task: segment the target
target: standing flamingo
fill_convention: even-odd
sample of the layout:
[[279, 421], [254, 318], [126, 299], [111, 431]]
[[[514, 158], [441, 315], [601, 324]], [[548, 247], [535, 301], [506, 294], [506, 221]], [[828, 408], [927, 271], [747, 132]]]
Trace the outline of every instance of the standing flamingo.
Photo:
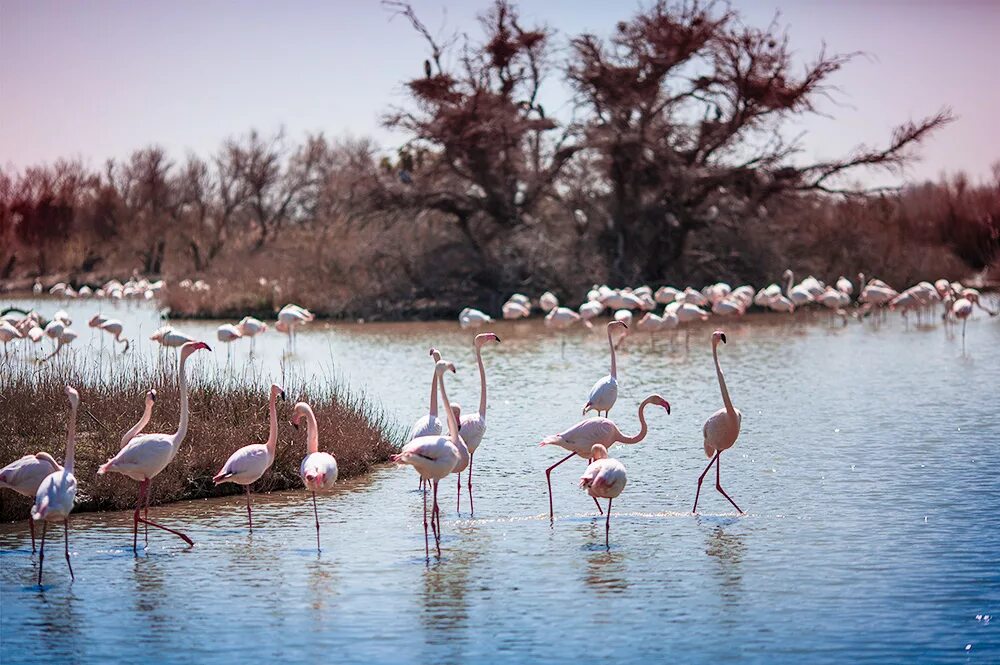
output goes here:
[[670, 404], [661, 396], [654, 394], [647, 397], [640, 405], [638, 411], [638, 418], [640, 422], [640, 431], [634, 436], [629, 437], [623, 434], [612, 420], [604, 417], [597, 417], [584, 420], [561, 433], [544, 438], [540, 445], [555, 445], [570, 451], [569, 455], [546, 469], [550, 508], [550, 521], [554, 519], [551, 483], [551, 471], [575, 455], [589, 460], [594, 445], [600, 444], [608, 448], [614, 443], [634, 444], [643, 440], [648, 432], [644, 411], [649, 404], [655, 404], [663, 407], [670, 415]]
[[435, 369], [432, 377], [430, 401], [428, 414], [417, 419], [411, 428], [409, 440], [424, 436], [439, 435], [442, 431], [443, 425], [438, 416], [438, 399], [437, 395], [438, 385], [438, 375], [436, 369], [436, 363], [441, 360], [441, 356], [437, 349], [431, 348], [428, 354], [434, 359], [435, 365]]
[[123, 353], [128, 351], [130, 344], [129, 340], [122, 337], [123, 331], [123, 324], [120, 320], [105, 318], [102, 314], [97, 314], [88, 321], [89, 327], [96, 328], [110, 334], [113, 338], [114, 342], [124, 344]]
[[285, 399], [285, 393], [280, 386], [272, 384], [270, 389], [269, 410], [269, 434], [265, 444], [253, 444], [242, 447], [231, 455], [217, 474], [212, 479], [216, 485], [227, 482], [243, 485], [246, 491], [249, 530], [252, 534], [251, 484], [261, 478], [274, 461], [276, 452], [277, 432], [277, 417], [276, 402], [277, 398]]
[[716, 488], [742, 515], [743, 511], [723, 489], [720, 480], [720, 454], [734, 445], [740, 433], [742, 415], [740, 411], [734, 408], [728, 392], [718, 356], [718, 342], [726, 343], [726, 336], [724, 332], [717, 330], [712, 335], [712, 351], [724, 406], [709, 417], [703, 427], [705, 453], [711, 460], [699, 478], [695, 501], [692, 513], [696, 512], [701, 485], [705, 476], [714, 464], [716, 465]]
[[[34, 455], [26, 455], [0, 469], [0, 488], [8, 488], [24, 496], [34, 499], [40, 484], [46, 477], [62, 468], [51, 455], [45, 452], [40, 452]], [[35, 538], [34, 519], [29, 516], [28, 520], [32, 543], [32, 553], [35, 553]]]
[[[486, 374], [481, 352], [482, 346], [486, 343], [491, 341], [499, 344], [501, 340], [495, 333], [490, 332], [477, 335], [474, 340], [474, 346], [480, 375], [481, 389], [479, 408], [478, 413], [468, 414], [460, 419], [459, 436], [465, 443], [469, 451], [468, 477], [467, 488], [469, 493], [470, 507], [470, 513], [474, 513], [474, 503], [472, 485], [472, 470], [474, 454], [481, 443], [486, 431], [487, 391]], [[460, 497], [460, 472], [459, 471], [458, 491]]]
[[431, 518], [435, 525], [435, 537], [437, 552], [440, 557], [440, 532], [437, 494], [439, 481], [447, 477], [458, 464], [460, 443], [459, 432], [460, 428], [447, 395], [442, 374], [447, 370], [455, 372], [455, 365], [443, 360], [437, 362], [435, 369], [448, 422], [449, 436], [433, 435], [416, 438], [405, 445], [399, 453], [390, 459], [398, 464], [408, 464], [414, 467], [424, 482], [423, 502], [424, 506], [425, 556], [429, 560], [427, 508], [427, 481], [433, 482], [433, 502]]
[[298, 402], [294, 407], [291, 423], [298, 430], [301, 419], [306, 418], [307, 434], [306, 438], [307, 454], [300, 466], [300, 476], [306, 489], [312, 492], [317, 540], [317, 550], [320, 551], [320, 526], [316, 496], [316, 492], [326, 492], [333, 488], [338, 476], [338, 468], [337, 461], [331, 454], [319, 451], [318, 432], [318, 425], [312, 408], [306, 402]]
[[181, 348], [178, 368], [180, 392], [180, 412], [178, 429], [174, 434], [163, 433], [145, 434], [131, 439], [115, 456], [99, 467], [98, 476], [110, 471], [120, 473], [139, 482], [139, 494], [133, 518], [133, 551], [137, 554], [137, 535], [139, 522], [158, 528], [178, 536], [190, 546], [194, 544], [190, 538], [182, 533], [148, 520], [148, 516], [140, 517], [144, 497], [147, 514], [150, 498], [149, 487], [152, 479], [166, 468], [176, 455], [187, 433], [189, 417], [189, 405], [186, 372], [186, 364], [189, 357], [198, 350], [211, 350], [207, 343], [191, 341], [184, 344]]
[[616, 360], [616, 351], [612, 336], [612, 331], [619, 328], [627, 330], [627, 324], [621, 321], [616, 320], [607, 323], [607, 333], [611, 356], [610, 374], [597, 381], [591, 389], [588, 401], [583, 408], [583, 415], [586, 415], [589, 410], [595, 410], [599, 417], [602, 411], [607, 415], [616, 402], [618, 391]]
[[51, 473], [42, 480], [35, 495], [35, 502], [31, 512], [32, 519], [43, 521], [43, 527], [39, 553], [39, 570], [38, 585], [42, 586], [42, 574], [44, 559], [44, 547], [48, 522], [62, 522], [64, 526], [65, 548], [65, 556], [71, 575], [71, 579], [75, 580], [70, 560], [68, 544], [68, 518], [72, 510], [76, 495], [77, 483], [74, 473], [76, 428], [76, 416], [79, 403], [79, 393], [67, 384], [65, 391], [70, 403], [70, 411], [67, 441], [64, 459], [64, 466]]
[[606, 517], [606, 547], [609, 548], [609, 539], [610, 521], [612, 500], [618, 497], [625, 488], [627, 481], [626, 469], [622, 463], [617, 460], [609, 458], [607, 449], [602, 444], [595, 444], [592, 448], [591, 453], [592, 463], [588, 466], [580, 480], [580, 487], [585, 488], [594, 499], [607, 498], [608, 502]]

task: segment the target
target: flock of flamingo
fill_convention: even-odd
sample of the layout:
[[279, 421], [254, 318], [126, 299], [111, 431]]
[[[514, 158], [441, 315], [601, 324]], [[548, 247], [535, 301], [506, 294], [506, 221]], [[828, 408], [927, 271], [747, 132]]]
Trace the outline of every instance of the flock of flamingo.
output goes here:
[[[543, 438], [539, 445], [561, 447], [569, 454], [545, 469], [549, 498], [549, 518], [554, 521], [551, 481], [552, 470], [576, 456], [589, 461], [579, 483], [605, 516], [605, 546], [609, 546], [612, 501], [620, 495], [628, 482], [624, 464], [608, 455], [613, 443], [636, 444], [647, 436], [646, 408], [654, 405], [670, 413], [670, 404], [659, 394], [648, 395], [638, 406], [639, 432], [628, 436], [608, 417], [618, 398], [616, 347], [633, 322], [633, 309], [646, 312], [634, 326], [643, 331], [709, 317], [709, 311], [720, 316], [742, 315], [752, 303], [781, 312], [814, 303], [837, 310], [846, 318], [854, 285], [842, 277], [833, 288], [810, 277], [795, 286], [791, 273], [786, 271], [786, 290], [775, 284], [755, 292], [748, 285], [734, 289], [720, 282], [700, 290], [665, 287], [614, 290], [604, 286], [594, 288], [578, 312], [561, 306], [555, 296], [547, 291], [539, 300], [547, 325], [559, 329], [580, 321], [592, 327], [592, 319], [609, 309], [616, 310], [607, 327], [611, 371], [593, 385], [581, 413], [597, 412], [559, 433]], [[429, 560], [431, 532], [440, 557], [441, 526], [438, 493], [440, 481], [456, 474], [458, 508], [461, 501], [461, 474], [466, 471], [470, 510], [474, 510], [472, 476], [473, 460], [487, 430], [487, 384], [482, 352], [484, 345], [501, 343], [495, 332], [483, 332], [473, 338], [481, 388], [478, 412], [464, 415], [449, 400], [445, 384], [446, 373], [457, 368], [432, 347], [430, 355], [434, 362], [428, 413], [413, 424], [408, 442], [391, 461], [415, 468], [423, 491], [424, 554]], [[186, 366], [191, 354], [211, 347], [169, 326], [157, 330], [150, 338], [167, 347], [179, 347], [178, 379], [181, 399], [178, 429], [172, 433], [144, 433], [157, 397], [155, 389], [147, 392], [142, 417], [123, 437], [120, 452], [99, 467], [98, 474], [117, 473], [140, 483], [133, 518], [133, 551], [138, 553], [138, 527], [142, 523], [148, 545], [148, 527], [162, 529], [193, 545], [188, 535], [148, 519], [150, 482], [174, 459], [187, 434], [189, 416]], [[35, 549], [35, 521], [42, 522], [38, 580], [41, 585], [47, 524], [60, 521], [64, 525], [66, 561], [73, 578], [68, 541], [69, 520], [77, 489], [74, 467], [76, 413], [81, 400], [76, 389], [66, 386], [70, 407], [67, 444], [62, 466], [47, 452], [24, 456], [0, 470], [0, 485], [34, 499], [29, 520], [33, 553]], [[994, 315], [980, 303], [979, 292], [945, 280], [919, 284], [898, 293], [879, 280], [862, 280], [856, 316], [863, 317], [883, 306], [918, 313], [939, 303], [945, 306], [944, 318], [968, 319], [975, 305]], [[742, 414], [732, 404], [719, 360], [718, 345], [727, 341], [721, 329], [711, 334], [711, 347], [723, 405], [706, 420], [703, 429], [704, 451], [710, 461], [698, 479], [692, 512], [696, 512], [703, 480], [715, 466], [716, 488], [740, 513], [744, 512], [721, 486], [721, 454], [734, 445], [740, 433]], [[246, 446], [235, 451], [213, 478], [216, 484], [230, 482], [246, 487], [248, 529], [254, 528], [250, 486], [262, 477], [274, 462], [277, 442], [277, 399], [285, 399], [282, 387], [272, 384], [269, 399], [270, 435], [265, 443]], [[294, 405], [291, 421], [296, 428], [305, 420], [307, 453], [299, 468], [303, 486], [312, 494], [317, 544], [320, 549], [320, 522], [316, 494], [332, 490], [338, 475], [337, 459], [320, 449], [316, 417], [307, 402]], [[55, 353], [73, 338], [63, 341], [72, 321], [61, 311], [42, 328], [35, 312], [12, 316], [9, 312], [0, 322], [3, 342], [39, 336], [35, 329], [57, 341]], [[290, 303], [280, 310], [276, 327], [294, 344], [295, 328], [315, 319], [310, 311]], [[267, 324], [250, 316], [236, 324], [220, 325], [217, 335], [228, 342], [266, 332]], [[532, 303], [527, 297], [516, 293], [502, 307], [504, 319], [530, 316]], [[120, 321], [97, 315], [88, 322], [128, 348]], [[462, 327], [477, 327], [493, 320], [478, 310], [464, 309], [459, 318]], [[157, 290], [147, 283], [145, 288], [132, 288], [130, 297], [146, 298]], [[652, 313], [657, 304], [665, 304], [663, 316]], [[443, 403], [444, 419], [438, 410], [438, 395]], [[608, 499], [606, 512], [597, 499]]]

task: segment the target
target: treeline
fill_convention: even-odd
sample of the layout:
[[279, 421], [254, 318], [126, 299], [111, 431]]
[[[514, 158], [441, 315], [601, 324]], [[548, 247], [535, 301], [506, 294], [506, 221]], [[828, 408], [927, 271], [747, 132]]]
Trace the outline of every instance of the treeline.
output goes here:
[[[524, 26], [515, 6], [501, 0], [481, 15], [482, 38], [435, 37], [404, 2], [383, 3], [425, 37], [429, 57], [406, 84], [408, 103], [386, 111], [384, 122], [409, 139], [390, 153], [366, 139], [330, 140], [317, 133], [300, 142], [253, 132], [227, 140], [213, 155], [177, 158], [154, 145], [96, 170], [71, 161], [0, 174], [0, 277], [99, 273], [205, 277], [221, 287], [193, 310], [226, 311], [288, 298], [331, 314], [387, 315], [446, 313], [460, 304], [490, 305], [507, 291], [550, 288], [572, 299], [593, 282], [771, 281], [784, 267], [826, 275], [862, 271], [901, 281], [944, 274], [958, 277], [996, 263], [1000, 241], [1000, 166], [990, 183], [971, 184], [962, 176], [894, 191], [870, 191], [849, 186], [872, 168], [899, 170], [920, 141], [952, 119], [947, 110], [898, 127], [881, 147], [857, 147], [838, 160], [805, 165], [793, 159], [799, 148], [783, 131], [791, 118], [816, 112], [816, 102], [829, 93], [829, 77], [853, 57], [822, 52], [806, 64], [794, 58], [780, 26], [749, 27], [735, 10], [713, 3], [654, 4], [612, 27], [608, 35], [559, 36], [544, 26]], [[552, 117], [538, 101], [543, 85], [560, 78], [574, 93], [571, 117]]]

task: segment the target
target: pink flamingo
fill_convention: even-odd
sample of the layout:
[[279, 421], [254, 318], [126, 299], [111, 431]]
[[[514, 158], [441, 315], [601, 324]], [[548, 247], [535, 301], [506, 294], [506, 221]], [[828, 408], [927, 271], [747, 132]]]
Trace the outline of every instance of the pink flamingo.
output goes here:
[[718, 342], [726, 343], [726, 334], [716, 329], [712, 334], [712, 349], [718, 380], [720, 386], [724, 407], [715, 412], [706, 421], [703, 428], [705, 455], [712, 459], [699, 478], [695, 501], [692, 513], [696, 512], [699, 494], [705, 476], [714, 464], [716, 468], [716, 488], [742, 515], [743, 511], [723, 489], [720, 480], [720, 454], [734, 445], [740, 433], [742, 415], [740, 411], [734, 408], [728, 392], [718, 356]]
[[419, 437], [406, 444], [399, 453], [390, 459], [398, 464], [407, 464], [413, 466], [425, 482], [423, 495], [424, 515], [423, 523], [425, 534], [425, 556], [429, 560], [427, 508], [427, 480], [433, 483], [433, 501], [431, 518], [435, 525], [435, 539], [438, 556], [440, 556], [440, 528], [437, 495], [439, 481], [447, 477], [458, 464], [460, 457], [459, 448], [464, 445], [459, 436], [459, 425], [447, 395], [443, 379], [445, 370], [456, 371], [454, 364], [443, 360], [437, 363], [435, 367], [445, 411], [447, 415], [449, 431], [448, 436], [434, 435]]
[[253, 444], [242, 447], [231, 455], [217, 474], [212, 479], [216, 485], [228, 482], [244, 485], [246, 492], [249, 529], [252, 534], [252, 514], [250, 485], [260, 479], [274, 461], [276, 452], [277, 432], [277, 419], [276, 400], [280, 397], [283, 401], [286, 395], [281, 387], [273, 384], [270, 389], [269, 410], [269, 434], [265, 444]]
[[629, 328], [625, 322], [618, 320], [607, 323], [607, 333], [611, 356], [610, 374], [597, 381], [591, 389], [587, 403], [583, 406], [583, 415], [586, 415], [589, 410], [595, 410], [599, 417], [602, 411], [606, 417], [611, 409], [617, 400], [618, 388], [616, 364], [616, 348], [612, 336], [612, 330], [620, 328], [626, 330]]
[[298, 402], [294, 407], [291, 423], [298, 430], [301, 419], [305, 418], [307, 430], [306, 444], [307, 448], [307, 454], [300, 466], [300, 477], [306, 489], [312, 492], [317, 539], [317, 550], [320, 551], [320, 526], [316, 496], [316, 492], [325, 492], [332, 489], [338, 477], [338, 468], [337, 461], [331, 454], [319, 451], [318, 432], [318, 427], [314, 412], [306, 402]]
[[[616, 442], [627, 444], [634, 444], [643, 440], [647, 434], [648, 429], [644, 414], [645, 408], [650, 404], [655, 404], [663, 407], [670, 415], [670, 404], [661, 396], [654, 394], [647, 397], [640, 405], [638, 411], [638, 418], [640, 422], [640, 431], [634, 436], [625, 436], [613, 421], [604, 417], [586, 419], [559, 434], [546, 437], [539, 445], [555, 445], [570, 451], [569, 455], [546, 469], [550, 508], [550, 521], [554, 519], [554, 515], [551, 484], [551, 471], [576, 455], [589, 460], [594, 445], [601, 444], [607, 449]], [[595, 497], [595, 503], [603, 514], [601, 508]]]
[[31, 511], [32, 519], [43, 521], [43, 527], [39, 553], [39, 568], [38, 585], [42, 586], [42, 575], [44, 559], [44, 549], [47, 526], [48, 522], [62, 522], [64, 526], [65, 548], [65, 556], [71, 575], [71, 579], [75, 580], [70, 560], [68, 544], [68, 518], [72, 510], [77, 490], [77, 483], [74, 473], [76, 428], [76, 417], [79, 404], [79, 393], [67, 384], [65, 391], [70, 403], [70, 411], [67, 441], [63, 467], [51, 473], [42, 480], [36, 493], [34, 506]]
[[627, 474], [624, 465], [617, 460], [609, 458], [607, 449], [602, 445], [596, 444], [592, 447], [591, 454], [592, 462], [587, 468], [580, 480], [580, 487], [585, 488], [595, 501], [599, 498], [608, 498], [608, 504], [606, 519], [606, 547], [609, 548], [609, 539], [610, 521], [612, 500], [620, 495], [627, 483]]
[[[489, 332], [476, 335], [474, 345], [480, 375], [481, 389], [479, 408], [478, 412], [464, 416], [460, 420], [460, 426], [459, 435], [469, 449], [468, 479], [467, 488], [469, 493], [470, 513], [474, 513], [474, 505], [472, 483], [472, 470], [474, 454], [481, 443], [486, 431], [487, 391], [486, 374], [481, 352], [482, 346], [488, 342], [501, 343], [500, 338], [494, 333]], [[461, 471], [458, 471], [458, 497], [460, 505]]]
[[[51, 455], [45, 452], [40, 452], [34, 455], [26, 455], [4, 467], [0, 471], [0, 488], [8, 488], [24, 496], [34, 499], [40, 484], [46, 477], [62, 468]], [[35, 543], [34, 519], [29, 516], [28, 520], [32, 543], [32, 553], [36, 552]]]
[[194, 544], [190, 538], [182, 533], [151, 521], [146, 516], [140, 517], [144, 497], [147, 512], [149, 503], [149, 488], [152, 478], [161, 473], [176, 455], [187, 433], [189, 417], [189, 408], [186, 372], [186, 362], [193, 353], [199, 350], [211, 350], [207, 343], [191, 341], [184, 344], [180, 351], [180, 362], [178, 368], [180, 392], [180, 413], [178, 430], [172, 434], [163, 433], [147, 434], [132, 438], [114, 457], [98, 468], [98, 475], [103, 475], [110, 471], [120, 473], [139, 482], [139, 495], [133, 518], [133, 550], [137, 554], [137, 530], [140, 522], [163, 530], [178, 536], [190, 546]]

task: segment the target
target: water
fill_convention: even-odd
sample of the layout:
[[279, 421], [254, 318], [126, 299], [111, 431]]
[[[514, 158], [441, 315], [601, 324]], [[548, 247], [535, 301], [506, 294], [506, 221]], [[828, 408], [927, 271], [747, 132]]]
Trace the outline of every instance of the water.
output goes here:
[[[246, 534], [242, 497], [190, 502], [154, 508], [157, 519], [182, 528], [198, 543], [191, 551], [169, 535], [152, 534], [148, 552], [133, 557], [129, 513], [81, 514], [72, 519], [71, 545], [77, 580], [71, 585], [61, 553], [61, 528], [55, 528], [43, 591], [34, 586], [37, 568], [24, 523], [0, 525], [0, 632], [4, 663], [135, 661], [152, 657], [161, 662], [336, 659], [341, 662], [472, 663], [602, 660], [618, 662], [857, 662], [924, 661], [997, 662], [1000, 658], [1000, 412], [1000, 322], [980, 316], [969, 324], [967, 346], [941, 327], [905, 329], [899, 319], [877, 329], [869, 324], [830, 328], [822, 315], [797, 321], [775, 315], [730, 322], [721, 356], [732, 397], [744, 415], [741, 439], [722, 459], [722, 483], [748, 514], [738, 517], [710, 483], [705, 484], [698, 517], [690, 514], [697, 476], [707, 463], [701, 448], [701, 424], [721, 403], [708, 342], [711, 326], [660, 339], [652, 350], [645, 335], [634, 335], [619, 356], [621, 390], [613, 415], [627, 434], [637, 430], [635, 407], [651, 391], [661, 392], [674, 411], [649, 410], [650, 434], [642, 444], [611, 448], [628, 469], [629, 484], [612, 511], [610, 551], [604, 548], [604, 522], [576, 483], [585, 463], [574, 459], [552, 472], [557, 521], [549, 523], [544, 469], [562, 456], [537, 441], [576, 422], [591, 383], [607, 372], [607, 345], [601, 332], [571, 332], [562, 357], [559, 340], [536, 322], [494, 325], [504, 343], [484, 349], [490, 388], [489, 430], [475, 461], [476, 515], [456, 515], [454, 482], [442, 483], [443, 557], [424, 561], [420, 495], [413, 469], [386, 467], [319, 500], [324, 550], [316, 554], [311, 503], [302, 491], [257, 496], [253, 536]], [[299, 336], [297, 352], [284, 361], [309, 373], [332, 368], [407, 425], [426, 410], [432, 366], [426, 350], [433, 345], [460, 367], [448, 390], [469, 411], [478, 405], [478, 380], [469, 333], [450, 323], [313, 325]], [[262, 372], [278, 378], [284, 340], [271, 332], [257, 342]], [[193, 365], [198, 372], [224, 371], [227, 353], [221, 344]], [[115, 312], [147, 335], [157, 324], [148, 309]], [[181, 328], [214, 340], [214, 323], [184, 322]], [[94, 357], [87, 331], [76, 341], [76, 361]], [[82, 331], [93, 304], [74, 303], [70, 311]], [[301, 437], [283, 429], [279, 445], [302, 446]]]

